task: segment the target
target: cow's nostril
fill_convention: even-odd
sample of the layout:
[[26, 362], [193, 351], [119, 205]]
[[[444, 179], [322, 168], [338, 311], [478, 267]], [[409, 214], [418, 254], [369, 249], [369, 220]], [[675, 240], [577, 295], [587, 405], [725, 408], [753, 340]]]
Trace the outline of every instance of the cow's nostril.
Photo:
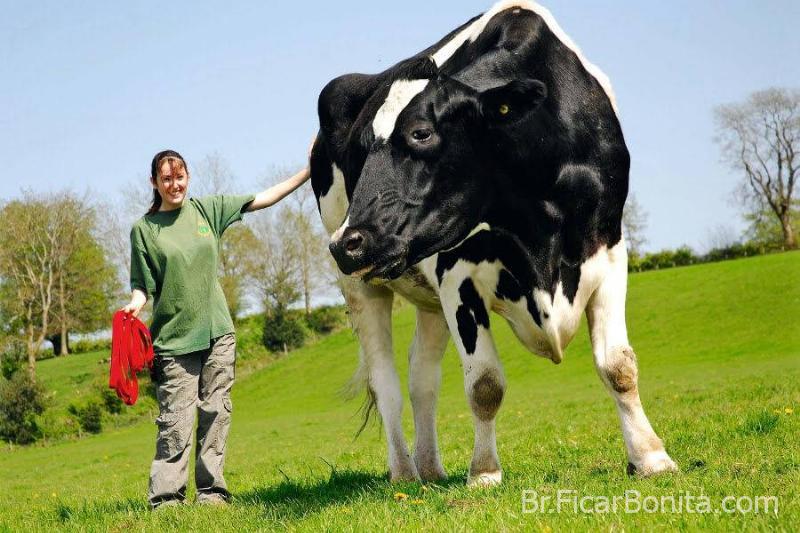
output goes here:
[[364, 240], [362, 235], [358, 232], [354, 232], [348, 236], [345, 242], [345, 248], [347, 252], [354, 252], [358, 250], [362, 245]]

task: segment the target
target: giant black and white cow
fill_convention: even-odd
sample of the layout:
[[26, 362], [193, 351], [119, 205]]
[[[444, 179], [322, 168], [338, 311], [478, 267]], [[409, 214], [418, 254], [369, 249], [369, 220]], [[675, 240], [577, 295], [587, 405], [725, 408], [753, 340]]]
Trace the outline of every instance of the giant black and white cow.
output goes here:
[[[475, 440], [468, 484], [489, 485], [501, 482], [502, 472], [496, 448], [495, 419], [507, 385], [490, 330], [490, 311], [505, 318], [525, 348], [558, 364], [586, 312], [597, 371], [616, 402], [631, 473], [646, 475], [677, 469], [643, 412], [637, 387], [637, 362], [626, 332], [627, 253], [621, 230], [621, 217], [628, 189], [629, 157], [608, 78], [586, 59], [545, 8], [529, 1], [503, 1], [445, 36], [440, 42], [376, 75], [350, 74], [333, 79], [321, 92], [318, 107], [320, 130], [311, 155], [312, 182], [324, 225], [331, 235], [330, 249], [342, 273], [342, 288], [360, 344], [360, 369], [385, 426], [391, 480], [435, 480], [446, 476], [439, 456], [435, 416], [442, 354], [451, 335], [462, 361], [465, 391], [473, 414]], [[399, 293], [417, 306], [416, 331], [409, 355], [409, 385], [415, 430], [413, 456], [409, 451], [401, 426], [402, 394], [393, 356], [391, 319], [393, 293]]]

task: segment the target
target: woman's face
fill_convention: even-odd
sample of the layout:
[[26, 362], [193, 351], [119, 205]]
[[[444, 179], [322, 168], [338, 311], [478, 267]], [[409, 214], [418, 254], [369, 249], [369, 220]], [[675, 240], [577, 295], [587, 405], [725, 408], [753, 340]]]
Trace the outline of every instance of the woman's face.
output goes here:
[[162, 199], [162, 203], [161, 210], [172, 210], [181, 207], [186, 196], [186, 192], [188, 187], [189, 177], [185, 168], [180, 168], [173, 170], [169, 162], [165, 160], [161, 166], [158, 177], [153, 182], [153, 186], [156, 187]]

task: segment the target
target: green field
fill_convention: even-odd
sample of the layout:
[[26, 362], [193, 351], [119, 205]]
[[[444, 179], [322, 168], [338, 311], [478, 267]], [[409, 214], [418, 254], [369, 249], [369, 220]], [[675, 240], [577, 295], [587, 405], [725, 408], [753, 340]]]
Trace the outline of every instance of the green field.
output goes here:
[[[208, 530], [299, 529], [422, 529], [631, 530], [643, 528], [797, 529], [800, 517], [800, 252], [631, 275], [628, 304], [629, 333], [640, 362], [640, 389], [646, 412], [682, 473], [643, 480], [626, 477], [623, 445], [614, 406], [594, 371], [586, 332], [579, 333], [559, 367], [524, 352], [500, 317], [492, 317], [495, 335], [507, 377], [508, 391], [498, 418], [498, 448], [505, 473], [502, 487], [467, 490], [465, 481], [472, 450], [472, 430], [458, 359], [451, 344], [445, 357], [439, 416], [440, 444], [449, 479], [439, 485], [389, 484], [386, 474], [385, 444], [378, 426], [370, 427], [355, 441], [358, 401], [344, 402], [339, 393], [356, 366], [357, 346], [351, 332], [340, 332], [239, 380], [234, 390], [234, 414], [226, 474], [235, 502], [225, 509], [191, 506], [150, 513], [145, 498], [148, 471], [154, 448], [155, 426], [150, 420], [79, 440], [1, 452], [0, 526], [13, 530], [182, 529]], [[634, 490], [645, 496], [705, 495], [715, 509], [726, 496], [777, 496], [778, 513], [624, 513], [584, 513], [568, 504], [556, 513], [522, 513], [523, 490], [551, 496], [571, 488], [580, 496], [619, 496]], [[406, 350], [413, 331], [413, 310], [407, 306], [397, 313], [395, 324], [397, 362], [402, 376], [406, 375]], [[68, 360], [42, 363], [41, 373], [62, 372]], [[409, 439], [412, 434], [409, 402], [403, 414]]]

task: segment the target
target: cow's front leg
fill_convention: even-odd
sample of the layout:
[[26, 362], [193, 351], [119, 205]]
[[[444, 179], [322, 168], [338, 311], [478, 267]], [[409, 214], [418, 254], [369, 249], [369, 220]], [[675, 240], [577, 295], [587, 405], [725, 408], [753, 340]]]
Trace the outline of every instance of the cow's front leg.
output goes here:
[[663, 443], [654, 431], [642, 408], [638, 388], [638, 368], [635, 354], [628, 341], [625, 317], [625, 304], [627, 281], [627, 262], [623, 244], [611, 250], [612, 269], [588, 302], [587, 314], [596, 369], [615, 402], [620, 420], [628, 457], [628, 473], [648, 476], [664, 471], [677, 471], [677, 466], [666, 452]]
[[449, 336], [448, 326], [441, 312], [431, 312], [418, 310], [416, 317], [416, 329], [414, 339], [409, 351], [409, 390], [413, 411], [415, 431], [414, 461], [421, 478], [426, 481], [434, 481], [446, 478], [446, 474], [442, 465], [438, 449], [436, 423], [436, 408], [441, 378], [441, 362]]
[[503, 399], [505, 388], [505, 379], [489, 327], [489, 314], [491, 294], [475, 283], [469, 275], [464, 276], [454, 272], [443, 277], [440, 296], [449, 328], [462, 361], [465, 391], [473, 414], [474, 430], [474, 449], [468, 479], [468, 486], [487, 486], [499, 484], [503, 478], [496, 447], [495, 418]]
[[384, 287], [376, 287], [348, 278], [343, 278], [342, 283], [344, 295], [350, 310], [353, 326], [358, 336], [360, 345], [360, 373], [366, 376], [367, 384], [375, 398], [377, 408], [382, 420], [387, 440], [388, 454], [388, 464], [392, 481], [411, 480], [418, 479], [417, 471], [406, 444], [401, 421], [402, 417], [403, 400], [398, 376], [395, 366], [392, 339], [391, 314], [393, 293]]

